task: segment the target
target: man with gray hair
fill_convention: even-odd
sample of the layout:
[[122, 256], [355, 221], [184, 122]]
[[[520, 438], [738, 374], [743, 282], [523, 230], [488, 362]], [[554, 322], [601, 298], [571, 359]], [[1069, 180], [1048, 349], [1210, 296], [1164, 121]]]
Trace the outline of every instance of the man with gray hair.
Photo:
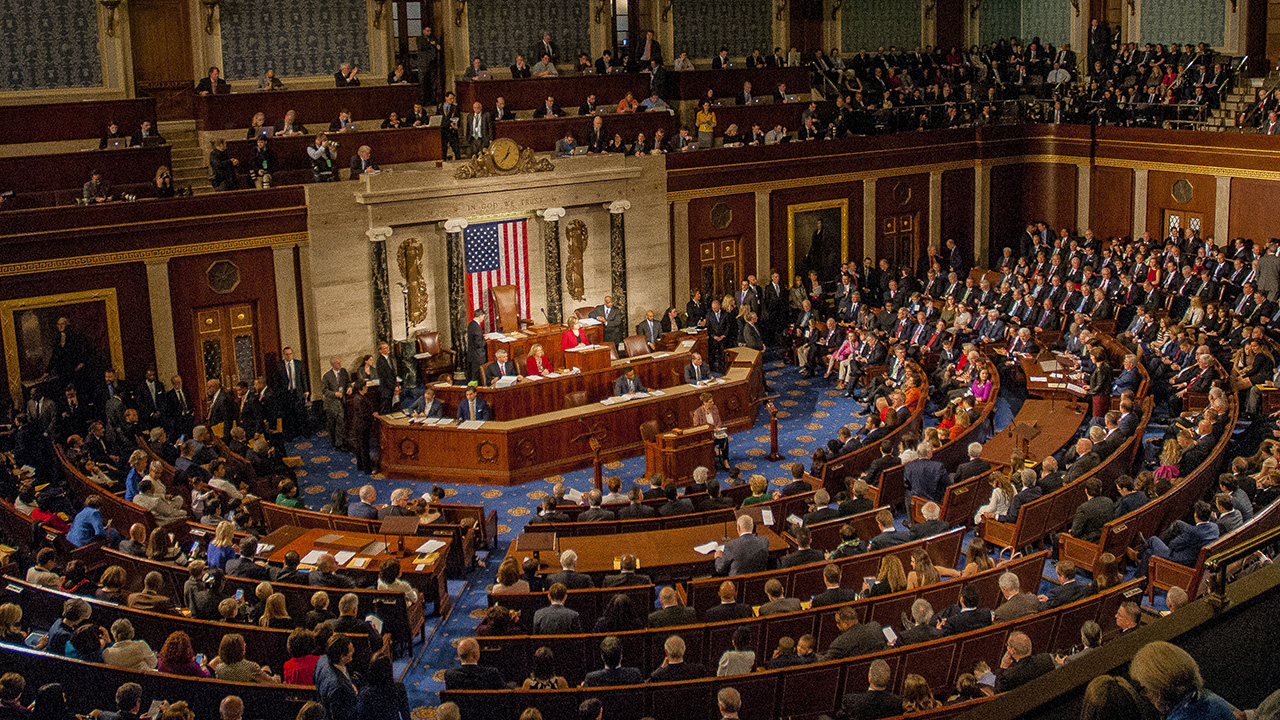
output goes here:
[[1022, 506], [1040, 497], [1045, 493], [1037, 484], [1036, 472], [1028, 467], [1021, 471], [1021, 482], [1022, 488], [1012, 499], [1005, 514], [997, 518], [998, 522], [1015, 523]]
[[909, 529], [912, 540], [935, 536], [949, 531], [952, 527], [945, 521], [940, 519], [941, 509], [938, 503], [930, 501], [922, 507], [921, 512], [925, 522], [916, 523]]
[[923, 598], [916, 598], [911, 607], [911, 619], [914, 625], [903, 630], [894, 646], [899, 647], [925, 642], [939, 638], [943, 636], [942, 631], [938, 629], [933, 621], [934, 611], [930, 602]]
[[601, 508], [603, 497], [600, 491], [592, 489], [587, 495], [589, 506], [588, 510], [582, 512], [578, 517], [578, 522], [583, 522], [606, 521], [615, 519], [615, 515], [612, 511]]
[[661, 666], [650, 674], [649, 682], [663, 682], [696, 679], [707, 677], [712, 675], [705, 666], [698, 663], [684, 661], [686, 646], [684, 640], [678, 636], [674, 635], [666, 640], [664, 644], [665, 659]]
[[917, 458], [904, 466], [904, 480], [907, 486], [906, 507], [911, 507], [911, 498], [917, 496], [939, 503], [942, 502], [948, 482], [949, 476], [943, 464], [932, 459], [932, 445], [926, 441], [922, 441], [916, 447]]
[[998, 582], [1002, 597], [1002, 602], [993, 613], [994, 623], [1000, 623], [1014, 620], [1034, 614], [1040, 611], [1040, 604], [1037, 598], [1021, 591], [1019, 577], [1011, 572], [1005, 572], [999, 577]]
[[379, 510], [379, 519], [383, 519], [389, 516], [395, 517], [404, 516], [411, 516], [415, 514], [408, 508], [411, 492], [408, 488], [398, 488], [392, 491], [389, 505]]
[[983, 448], [982, 443], [972, 442], [967, 447], [968, 460], [958, 466], [956, 472], [952, 475], [951, 482], [954, 484], [977, 476], [987, 472], [991, 469], [990, 463], [980, 458]]
[[[500, 672], [494, 668], [480, 665], [480, 647], [475, 638], [465, 637], [458, 641], [456, 651], [460, 666], [445, 670], [443, 674], [444, 686], [449, 690], [471, 690], [504, 689], [506, 685]], [[444, 703], [437, 711], [437, 717], [442, 719], [451, 716], [455, 719], [459, 717], [457, 706], [452, 703]]]
[[560, 556], [561, 572], [548, 575], [545, 580], [547, 586], [557, 583], [561, 583], [568, 589], [583, 589], [595, 587], [590, 575], [576, 572], [577, 552], [571, 549], [565, 549]]
[[697, 466], [692, 473], [692, 483], [684, 488], [684, 494], [688, 495], [702, 493], [706, 491], [706, 487], [710, 476], [710, 472], [708, 468], [704, 466]]
[[876, 659], [870, 666], [868, 673], [868, 688], [867, 692], [846, 694], [842, 701], [842, 709], [844, 718], [880, 718], [896, 716], [902, 714], [903, 708], [902, 698], [890, 692], [889, 687], [892, 682], [892, 670], [884, 659]]
[[731, 687], [725, 687], [720, 690], [717, 695], [717, 703], [721, 716], [721, 720], [738, 720], [742, 702], [740, 693], [735, 689]]
[[738, 517], [737, 523], [738, 537], [729, 541], [715, 553], [715, 574], [723, 576], [733, 576], [767, 570], [769, 540], [754, 534], [754, 521], [750, 515], [743, 515]]
[[1040, 477], [1037, 481], [1037, 484], [1045, 495], [1061, 488], [1064, 482], [1065, 474], [1059, 468], [1058, 460], [1052, 456], [1046, 456], [1041, 464], [1041, 472]]
[[810, 507], [810, 511], [803, 516], [803, 525], [807, 527], [839, 517], [838, 511], [830, 506], [830, 494], [824, 489], [819, 489], [814, 493]]
[[1064, 484], [1068, 484], [1079, 478], [1100, 464], [1100, 459], [1093, 449], [1093, 441], [1088, 438], [1080, 438], [1076, 444], [1076, 458], [1071, 464], [1064, 479]]
[[376, 500], [376, 491], [372, 485], [366, 484], [359, 489], [359, 502], [353, 504], [349, 506], [347, 514], [349, 517], [367, 519], [378, 519], [378, 510], [373, 504]]

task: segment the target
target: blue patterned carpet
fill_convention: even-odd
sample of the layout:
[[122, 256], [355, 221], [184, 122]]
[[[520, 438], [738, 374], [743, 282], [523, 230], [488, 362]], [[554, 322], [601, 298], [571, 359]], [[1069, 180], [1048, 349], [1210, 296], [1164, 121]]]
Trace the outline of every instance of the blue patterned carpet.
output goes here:
[[[480, 556], [480, 566], [464, 581], [450, 581], [450, 594], [455, 600], [451, 615], [428, 630], [428, 643], [416, 646], [414, 658], [396, 664], [404, 676], [415, 718], [433, 716], [443, 670], [457, 662], [451, 641], [470, 635], [487, 605], [485, 588], [493, 582], [497, 567], [511, 542], [531, 516], [533, 509], [556, 481], [585, 492], [593, 486], [590, 468], [509, 488], [371, 478], [356, 469], [354, 459], [344, 453], [335, 453], [323, 435], [293, 444], [297, 454], [305, 459], [305, 474], [298, 472], [309, 508], [318, 510], [335, 488], [351, 489], [370, 482], [377, 489], [379, 502], [385, 502], [393, 488], [409, 486], [419, 495], [439, 483], [453, 502], [479, 504], [498, 511], [499, 539], [497, 550]], [[789, 479], [785, 465], [794, 460], [808, 464], [808, 454], [831, 438], [842, 424], [863, 424], [851, 415], [864, 407], [834, 389], [836, 379], [803, 379], [794, 368], [777, 361], [765, 365], [772, 392], [779, 394], [779, 444], [789, 460], [774, 464], [763, 459], [769, 448], [768, 413], [762, 408], [752, 431], [731, 435], [729, 462], [746, 476], [761, 472], [779, 487]], [[643, 474], [643, 456], [606, 464], [606, 472], [624, 478], [623, 493], [630, 489], [630, 480]], [[1002, 428], [1010, 422], [1016, 410], [1005, 397], [997, 400], [996, 427]]]

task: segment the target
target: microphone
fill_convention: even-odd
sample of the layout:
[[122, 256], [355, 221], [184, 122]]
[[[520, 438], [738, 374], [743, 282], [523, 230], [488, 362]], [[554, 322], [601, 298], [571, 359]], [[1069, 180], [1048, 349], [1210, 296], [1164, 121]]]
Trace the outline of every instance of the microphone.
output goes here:
[[545, 309], [546, 308], [540, 308], [540, 312], [542, 313], [547, 324], [550, 324], [549, 318]]

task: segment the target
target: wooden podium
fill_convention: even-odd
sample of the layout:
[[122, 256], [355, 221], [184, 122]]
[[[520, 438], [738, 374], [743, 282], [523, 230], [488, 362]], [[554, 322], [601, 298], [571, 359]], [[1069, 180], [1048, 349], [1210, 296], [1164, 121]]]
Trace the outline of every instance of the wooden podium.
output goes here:
[[693, 470], [700, 465], [712, 470], [715, 466], [715, 459], [713, 441], [713, 431], [710, 425], [702, 425], [697, 427], [683, 430], [679, 429], [658, 434], [652, 442], [645, 441], [646, 472], [644, 477], [648, 479], [656, 472], [660, 472], [666, 478], [671, 478], [678, 487], [690, 484]]
[[568, 367], [577, 367], [584, 371], [598, 370], [610, 367], [612, 361], [610, 347], [606, 344], [582, 350], [566, 351], [564, 355], [565, 362]]

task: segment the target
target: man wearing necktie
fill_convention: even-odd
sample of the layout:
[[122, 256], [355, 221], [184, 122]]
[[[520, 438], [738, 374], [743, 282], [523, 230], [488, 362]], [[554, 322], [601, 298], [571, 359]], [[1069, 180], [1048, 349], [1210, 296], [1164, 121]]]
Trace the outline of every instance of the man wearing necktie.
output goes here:
[[171, 378], [170, 389], [166, 395], [162, 411], [165, 415], [166, 428], [171, 437], [176, 439], [184, 435], [190, 437], [194, 422], [193, 409], [183, 385], [182, 376], [176, 375]]
[[710, 358], [710, 362], [713, 371], [723, 372], [725, 360], [724, 349], [725, 342], [728, 332], [728, 323], [733, 322], [732, 318], [722, 311], [719, 301], [713, 300], [711, 304], [711, 310], [705, 319], [708, 336], [708, 351]]
[[310, 397], [308, 375], [303, 363], [294, 357], [294, 350], [290, 347], [285, 347], [281, 354], [282, 360], [276, 371], [274, 381], [275, 393], [280, 400], [280, 409], [283, 420], [286, 437], [291, 440], [301, 435], [306, 436], [311, 434], [307, 409]]
[[654, 38], [654, 34], [652, 30], [646, 31], [644, 41], [636, 44], [639, 50], [638, 63], [638, 69], [648, 68], [651, 60], [656, 62], [660, 67], [663, 62], [663, 58], [660, 43]]
[[694, 352], [690, 354], [691, 363], [684, 367], [683, 375], [685, 383], [692, 385], [711, 379], [710, 370], [699, 353]]
[[468, 152], [473, 157], [489, 146], [494, 138], [493, 120], [490, 114], [484, 111], [481, 103], [477, 101], [472, 104], [472, 113], [466, 118]]
[[452, 149], [455, 161], [462, 159], [459, 147], [459, 141], [458, 124], [460, 112], [456, 104], [456, 95], [452, 92], [446, 92], [443, 103], [439, 106], [438, 114], [442, 117], [441, 124], [441, 131], [443, 154], [443, 160], [449, 160], [448, 151]]
[[643, 384], [636, 375], [636, 370], [634, 366], [628, 366], [624, 375], [615, 381], [614, 396], [619, 396], [638, 393], [645, 392], [646, 390]]
[[465, 394], [465, 398], [459, 405], [457, 416], [460, 421], [481, 420], [492, 420], [491, 408], [483, 398], [479, 398], [476, 383], [468, 384]]
[[645, 316], [645, 320], [636, 326], [636, 334], [644, 336], [649, 350], [654, 352], [658, 340], [661, 335], [661, 326], [655, 319], [655, 314], [653, 310], [647, 310]]

